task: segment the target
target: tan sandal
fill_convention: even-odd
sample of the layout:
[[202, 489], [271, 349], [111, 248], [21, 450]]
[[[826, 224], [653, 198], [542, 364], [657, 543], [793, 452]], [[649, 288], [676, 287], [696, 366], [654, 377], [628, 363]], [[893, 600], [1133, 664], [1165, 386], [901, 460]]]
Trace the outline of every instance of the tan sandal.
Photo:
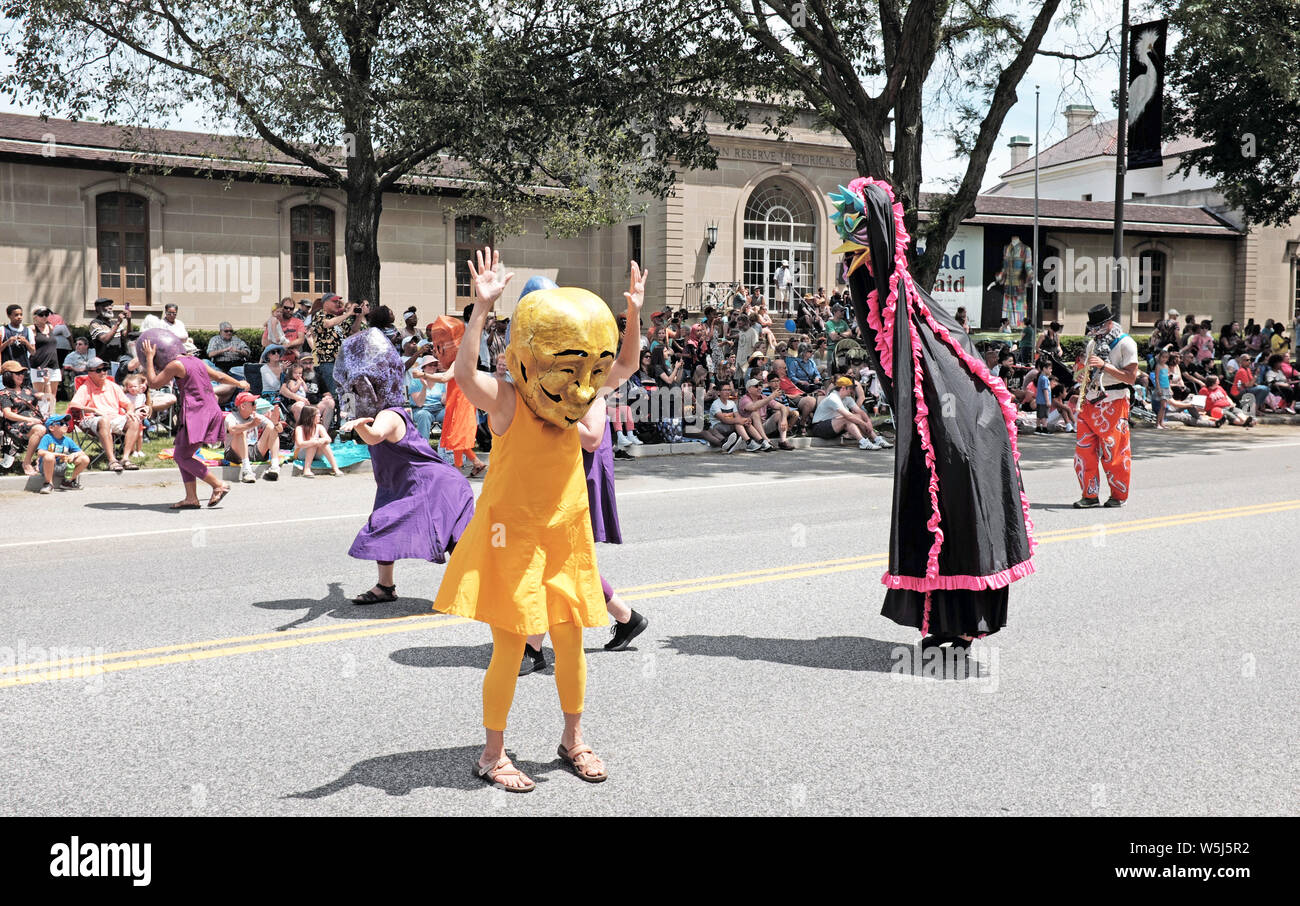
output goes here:
[[[475, 762], [474, 769], [476, 775], [492, 786], [513, 793], [525, 793], [533, 791], [537, 784], [515, 767], [507, 755], [503, 753], [496, 763], [490, 767], [484, 767]], [[527, 781], [527, 786], [511, 786], [501, 781], [503, 777], [519, 777]]]
[[597, 773], [587, 770], [587, 765], [593, 761], [601, 761], [590, 746], [585, 744], [580, 744], [568, 750], [561, 743], [556, 752], [564, 762], [571, 767], [576, 775], [581, 779], [590, 783], [599, 783], [608, 779], [608, 773], [602, 769]]
[[488, 467], [486, 464], [480, 462], [471, 468], [471, 470], [468, 476], [471, 479], [476, 479], [482, 476], [486, 471]]

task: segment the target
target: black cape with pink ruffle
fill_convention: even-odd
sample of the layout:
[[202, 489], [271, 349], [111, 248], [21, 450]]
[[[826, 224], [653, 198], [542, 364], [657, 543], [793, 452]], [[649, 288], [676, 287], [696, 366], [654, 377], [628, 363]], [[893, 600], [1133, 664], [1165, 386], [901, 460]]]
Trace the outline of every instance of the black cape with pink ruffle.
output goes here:
[[997, 631], [1006, 624], [1009, 584], [1034, 572], [1032, 530], [1018, 464], [1014, 402], [1000, 379], [991, 376], [981, 356], [950, 313], [914, 284], [905, 262], [909, 238], [888, 184], [860, 177], [849, 185], [848, 208], [856, 208], [855, 229], [840, 224], [841, 237], [854, 239], [869, 249], [869, 262], [851, 272], [848, 281], [864, 345], [881, 380], [897, 426], [889, 568], [882, 581], [887, 588], [882, 614], [896, 622], [920, 629], [924, 635], [980, 637]]

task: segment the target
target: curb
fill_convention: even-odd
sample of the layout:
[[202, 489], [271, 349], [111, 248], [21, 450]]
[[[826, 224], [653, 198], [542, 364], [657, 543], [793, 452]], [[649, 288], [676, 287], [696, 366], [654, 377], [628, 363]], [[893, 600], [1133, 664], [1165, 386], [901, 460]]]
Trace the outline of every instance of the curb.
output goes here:
[[[88, 471], [79, 476], [83, 487], [137, 487], [175, 485], [180, 483], [180, 471], [174, 467], [143, 469], [132, 472], [113, 473], [106, 471]], [[0, 477], [0, 493], [21, 491], [38, 492], [45, 481], [42, 476], [11, 475]], [[223, 481], [238, 483], [241, 469], [237, 466], [210, 467], [211, 471], [219, 471]], [[369, 459], [342, 468], [345, 474], [369, 474], [374, 471]], [[281, 476], [285, 478], [294, 477], [294, 468], [291, 463], [281, 464]], [[265, 462], [253, 469], [260, 480], [268, 467]], [[57, 473], [53, 489], [60, 490], [61, 479]]]

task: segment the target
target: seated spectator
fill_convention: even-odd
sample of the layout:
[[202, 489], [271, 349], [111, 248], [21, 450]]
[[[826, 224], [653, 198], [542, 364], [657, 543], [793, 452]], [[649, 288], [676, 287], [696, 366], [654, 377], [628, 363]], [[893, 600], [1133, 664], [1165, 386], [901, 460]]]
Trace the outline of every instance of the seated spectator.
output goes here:
[[302, 369], [302, 376], [305, 396], [309, 404], [319, 408], [321, 424], [325, 426], [327, 433], [333, 430], [333, 421], [336, 411], [336, 402], [332, 394], [325, 390], [320, 376], [315, 367], [315, 358], [311, 352], [306, 352], [299, 359]]
[[825, 337], [831, 345], [850, 336], [848, 323], [844, 316], [844, 309], [842, 305], [831, 306], [831, 316], [825, 323]]
[[113, 439], [116, 434], [124, 437], [124, 452], [135, 450], [142, 427], [142, 420], [133, 410], [122, 388], [109, 377], [110, 365], [99, 358], [93, 357], [87, 366], [87, 379], [75, 393], [68, 409], [81, 409], [84, 414], [80, 422], [82, 430], [96, 434], [104, 450], [111, 470], [118, 473], [139, 468], [128, 456], [126, 463], [119, 462], [116, 456]]
[[1204, 365], [1210, 362], [1214, 357], [1214, 344], [1210, 329], [1211, 321], [1205, 320], [1194, 328], [1193, 332], [1187, 339], [1182, 350], [1193, 352], [1197, 363]]
[[745, 372], [745, 380], [747, 385], [749, 380], [758, 380], [765, 383], [768, 369], [768, 358], [762, 350], [757, 350], [750, 355]]
[[35, 392], [27, 385], [28, 369], [22, 364], [12, 359], [3, 363], [3, 376], [0, 391], [0, 412], [3, 416], [3, 431], [23, 453], [22, 468], [24, 474], [30, 476], [36, 474], [34, 459], [38, 445], [46, 430]]
[[1205, 414], [1212, 420], [1216, 421], [1219, 428], [1228, 421], [1237, 426], [1254, 427], [1255, 421], [1253, 417], [1234, 404], [1227, 392], [1221, 385], [1218, 376], [1212, 375], [1207, 377]]
[[787, 357], [785, 363], [787, 367], [789, 379], [804, 393], [813, 393], [821, 385], [821, 375], [816, 363], [812, 360], [812, 346], [806, 342], [800, 344], [797, 348], [798, 354], [795, 358]]
[[404, 313], [404, 326], [398, 333], [399, 343], [404, 344], [411, 339], [420, 340], [423, 335], [418, 326], [418, 313], [415, 306], [409, 306]]
[[305, 348], [307, 332], [304, 322], [295, 315], [296, 307], [291, 297], [284, 297], [265, 324], [262, 340], [263, 347], [276, 346], [280, 347], [282, 353], [286, 350], [291, 349], [296, 351]]
[[1273, 407], [1289, 414], [1294, 414], [1293, 406], [1296, 399], [1296, 383], [1293, 370], [1282, 354], [1274, 354], [1269, 356], [1261, 380], [1261, 384], [1268, 388], [1271, 393], [1281, 398], [1284, 404], [1280, 407]]
[[788, 376], [786, 362], [779, 358], [774, 361], [768, 375], [769, 389], [779, 393], [782, 397], [781, 402], [799, 413], [798, 432], [803, 433], [810, 426], [817, 403], [815, 396], [800, 389]]
[[86, 374], [87, 366], [93, 355], [90, 349], [89, 341], [83, 337], [77, 337], [74, 342], [74, 348], [64, 360], [63, 367], [64, 372], [70, 372], [73, 377]]
[[189, 340], [188, 330], [183, 322], [178, 319], [178, 306], [174, 303], [167, 303], [164, 307], [164, 314], [162, 318], [152, 314], [146, 316], [142, 322], [141, 331], [157, 328], [163, 329], [172, 333], [184, 342]]
[[301, 459], [303, 463], [301, 475], [305, 478], [315, 478], [312, 468], [316, 456], [322, 456], [330, 466], [334, 476], [342, 476], [331, 447], [330, 437], [321, 421], [319, 410], [307, 404], [297, 413], [294, 438], [295, 444], [293, 453], [294, 459]]
[[840, 376], [828, 387], [825, 395], [818, 404], [814, 413], [811, 431], [813, 437], [829, 440], [837, 439], [844, 433], [857, 440], [859, 448], [865, 450], [876, 450], [892, 447], [891, 443], [877, 435], [871, 420], [860, 408], [852, 398], [854, 382], [846, 376]]
[[1072, 432], [1076, 431], [1077, 418], [1076, 411], [1068, 396], [1068, 390], [1057, 378], [1052, 377], [1050, 382], [1051, 386], [1051, 398], [1046, 426], [1048, 432]]
[[[48, 494], [52, 489], [55, 469], [62, 466], [65, 470], [61, 486], [62, 490], [81, 490], [79, 477], [89, 465], [90, 459], [67, 433], [69, 420], [66, 414], [49, 416], [45, 421], [46, 433], [41, 437], [37, 450], [44, 482], [40, 490], [40, 494]], [[70, 475], [66, 470], [68, 466], [73, 467]]]
[[253, 483], [256, 479], [252, 464], [253, 457], [270, 462], [264, 478], [269, 481], [279, 480], [280, 443], [278, 417], [278, 410], [267, 401], [247, 392], [241, 392], [236, 398], [236, 411], [226, 415], [227, 448], [224, 456], [227, 462], [240, 465], [240, 482]]
[[789, 443], [787, 436], [792, 411], [780, 403], [778, 399], [763, 394], [764, 384], [759, 378], [750, 378], [746, 384], [746, 392], [738, 398], [738, 405], [741, 416], [748, 419], [758, 435], [747, 449], [751, 452], [773, 452], [774, 448], [768, 439], [773, 430], [779, 434], [779, 449], [784, 450], [794, 450], [793, 445]]
[[1291, 341], [1286, 337], [1284, 327], [1282, 323], [1278, 322], [1274, 327], [1273, 333], [1270, 339], [1270, 350], [1272, 354], [1280, 354], [1288, 358], [1291, 345]]
[[1182, 351], [1180, 369], [1182, 380], [1191, 393], [1199, 393], [1203, 391], [1207, 374], [1207, 370], [1195, 351], [1191, 349]]
[[292, 421], [298, 425], [300, 415], [304, 408], [310, 404], [306, 396], [306, 384], [303, 376], [304, 370], [300, 363], [296, 362], [286, 367], [278, 393], [289, 407]]
[[251, 353], [247, 343], [236, 334], [230, 322], [224, 321], [220, 323], [218, 333], [209, 340], [206, 351], [208, 359], [212, 361], [214, 366], [229, 374], [233, 368], [245, 364]]
[[284, 370], [283, 356], [285, 351], [283, 347], [276, 345], [270, 345], [263, 350], [260, 361], [260, 368], [262, 380], [262, 395], [268, 395], [275, 394], [279, 392]]
[[742, 416], [735, 398], [733, 385], [726, 383], [719, 386], [718, 397], [712, 404], [709, 411], [713, 430], [722, 438], [721, 447], [725, 453], [734, 453], [742, 442], [748, 442], [747, 449], [752, 452], [762, 448], [757, 439], [758, 433], [749, 419]]

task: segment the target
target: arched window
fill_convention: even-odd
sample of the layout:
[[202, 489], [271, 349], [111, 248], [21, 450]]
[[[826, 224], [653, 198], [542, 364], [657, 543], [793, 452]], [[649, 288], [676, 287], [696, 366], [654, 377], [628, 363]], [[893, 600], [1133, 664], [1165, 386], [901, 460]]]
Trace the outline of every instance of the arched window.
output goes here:
[[777, 178], [761, 183], [751, 195], [745, 207], [743, 231], [743, 281], [748, 287], [760, 289], [770, 302], [775, 298], [775, 273], [783, 262], [790, 265], [795, 288], [804, 291], [811, 290], [817, 284], [815, 274], [817, 222], [811, 201], [803, 190], [787, 181]]
[[476, 249], [492, 243], [492, 223], [483, 217], [465, 215], [455, 218], [455, 254], [456, 300], [457, 306], [462, 309], [472, 301], [473, 292], [468, 264]]
[[1136, 319], [1137, 323], [1153, 325], [1164, 317], [1165, 304], [1166, 256], [1163, 252], [1151, 250], [1142, 252], [1139, 257], [1139, 273], [1134, 276], [1138, 293], [1138, 301]]
[[98, 295], [141, 306], [149, 305], [149, 278], [148, 203], [146, 198], [131, 193], [114, 192], [101, 194], [95, 198], [98, 259]]
[[334, 241], [335, 219], [333, 210], [319, 205], [300, 205], [292, 208], [290, 215], [292, 292], [313, 296], [334, 292]]

